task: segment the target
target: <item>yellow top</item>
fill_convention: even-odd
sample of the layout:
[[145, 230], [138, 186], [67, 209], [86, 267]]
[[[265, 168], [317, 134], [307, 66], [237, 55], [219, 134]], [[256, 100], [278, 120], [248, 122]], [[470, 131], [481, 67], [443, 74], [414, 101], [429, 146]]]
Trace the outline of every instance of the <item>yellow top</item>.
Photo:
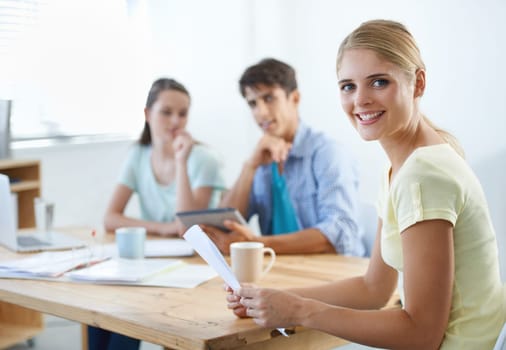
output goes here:
[[466, 162], [447, 144], [417, 148], [408, 158], [389, 187], [389, 172], [386, 173], [381, 190], [378, 211], [383, 222], [381, 237], [381, 253], [385, 262], [399, 272], [401, 298], [404, 298], [402, 287], [403, 255], [401, 241], [401, 232], [417, 222], [434, 219], [442, 219], [451, 222], [454, 227], [454, 239], [455, 269], [450, 317], [441, 349], [448, 350], [493, 349], [497, 337], [506, 319], [506, 289], [501, 284], [496, 239], [484, 193], [478, 180]]

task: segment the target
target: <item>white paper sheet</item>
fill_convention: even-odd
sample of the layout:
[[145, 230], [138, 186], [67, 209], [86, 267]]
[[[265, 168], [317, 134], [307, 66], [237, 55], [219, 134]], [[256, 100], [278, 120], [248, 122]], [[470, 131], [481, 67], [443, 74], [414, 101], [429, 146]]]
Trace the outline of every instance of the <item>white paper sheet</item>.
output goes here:
[[224, 280], [234, 291], [240, 288], [240, 284], [225, 260], [223, 256], [216, 246], [202, 230], [198, 225], [193, 225], [184, 235], [183, 237], [193, 248]]
[[173, 270], [155, 275], [142, 282], [138, 283], [138, 285], [149, 286], [164, 286], [176, 288], [192, 288], [196, 287], [202, 283], [211, 279], [217, 276], [217, 274], [210, 266], [201, 264], [187, 264], [185, 263]]
[[[190, 229], [186, 231], [183, 237], [193, 248], [223, 279], [233, 290], [237, 290], [240, 288], [240, 284], [221, 253], [216, 246], [202, 229], [197, 225], [193, 225]], [[276, 328], [284, 336], [288, 337], [288, 336], [284, 328]]]
[[[145, 243], [145, 247], [144, 254], [145, 258], [158, 257], [177, 257], [192, 256], [194, 252], [193, 248], [184, 240], [175, 238], [173, 239], [159, 239], [147, 240]], [[116, 243], [110, 243], [95, 247], [94, 247], [97, 251], [101, 251], [105, 254], [114, 257], [118, 257], [119, 255]]]
[[76, 268], [95, 264], [108, 259], [110, 257], [106, 255], [99, 256], [93, 255], [91, 250], [84, 248], [68, 251], [44, 252], [32, 255], [28, 257], [14, 260], [0, 262], [0, 273], [7, 274], [11, 273], [14, 274], [37, 277], [57, 277], [68, 271], [72, 270]]
[[185, 240], [173, 238], [174, 239], [165, 239], [147, 240], [145, 243], [145, 257], [176, 257], [191, 256], [194, 254], [194, 250], [192, 248]]
[[90, 267], [72, 271], [66, 274], [71, 279], [94, 282], [107, 282], [111, 283], [116, 282], [139, 283], [156, 274], [167, 270], [176, 268], [182, 264], [182, 260], [164, 259], [127, 259], [115, 258]]
[[28, 274], [21, 272], [0, 270], [0, 278], [31, 279], [58, 282], [67, 282], [84, 283], [103, 284], [118, 285], [141, 286], [166, 287], [177, 288], [193, 288], [219, 275], [209, 265], [197, 264], [199, 265], [182, 263], [177, 265], [174, 269], [168, 269], [138, 282], [117, 281], [98, 281], [78, 280], [72, 279], [66, 275], [58, 277], [50, 277], [38, 275]]

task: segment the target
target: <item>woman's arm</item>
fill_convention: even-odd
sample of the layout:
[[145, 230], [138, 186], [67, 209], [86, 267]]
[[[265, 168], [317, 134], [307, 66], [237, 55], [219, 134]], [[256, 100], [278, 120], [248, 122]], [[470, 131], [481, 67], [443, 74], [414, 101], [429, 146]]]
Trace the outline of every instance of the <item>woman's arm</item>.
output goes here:
[[148, 233], [160, 235], [176, 235], [178, 232], [178, 226], [175, 222], [163, 223], [141, 220], [128, 217], [124, 215], [124, 211], [133, 191], [128, 187], [119, 183], [114, 192], [105, 215], [104, 222], [106, 231], [113, 231], [119, 227], [130, 226], [136, 226], [145, 227]]
[[397, 274], [396, 270], [386, 264], [381, 257], [380, 246], [380, 234], [383, 221], [379, 220], [376, 237], [366, 275], [325, 284], [317, 287], [296, 288], [289, 291], [306, 298], [315, 299], [331, 305], [339, 305], [357, 309], [378, 309], [386, 305], [393, 293], [397, 284]]
[[187, 164], [191, 150], [195, 142], [187, 131], [181, 131], [174, 141], [173, 146], [175, 153], [176, 173], [175, 177], [177, 198], [176, 203], [176, 212], [183, 211], [207, 209], [213, 192], [212, 186], [199, 187], [195, 189], [192, 189], [188, 173]]
[[[296, 325], [317, 329], [361, 344], [390, 349], [438, 349], [442, 341], [448, 321], [451, 304], [454, 265], [453, 238], [453, 229], [451, 223], [443, 220], [430, 220], [417, 223], [402, 232], [402, 246], [404, 258], [404, 282], [405, 304], [403, 309], [366, 310], [351, 309], [349, 305], [334, 306], [319, 300], [306, 298], [293, 293], [254, 288], [243, 288], [238, 292], [242, 297], [241, 304], [247, 308], [246, 315], [254, 318], [257, 323], [266, 327], [284, 327]], [[335, 284], [334, 301], [351, 301], [350, 290], [343, 289], [342, 285]], [[367, 283], [367, 274], [363, 281], [347, 282], [349, 287], [356, 287]], [[325, 297], [329, 299], [329, 289]], [[363, 294], [363, 289], [357, 291]], [[381, 276], [373, 276], [374, 279]]]
[[[390, 299], [395, 289], [397, 282], [397, 271], [385, 264], [380, 255], [380, 235], [382, 222], [379, 220], [377, 236], [367, 271], [365, 275], [315, 286], [300, 288], [293, 288], [286, 291], [304, 298], [317, 300], [330, 305], [338, 305], [356, 309], [378, 309], [386, 305]], [[245, 317], [245, 310], [239, 302], [240, 298], [233, 294], [230, 288], [227, 296], [227, 300], [229, 304], [229, 308], [233, 309], [235, 314], [240, 317]]]
[[199, 187], [192, 190], [187, 171], [186, 162], [182, 163], [176, 165], [176, 191], [177, 195], [176, 206], [176, 212], [184, 211], [205, 209], [208, 208], [213, 191], [213, 187]]
[[[286, 291], [304, 298], [317, 300], [330, 305], [338, 305], [356, 309], [378, 309], [386, 305], [394, 292], [397, 281], [397, 272], [392, 268], [384, 263], [380, 255], [380, 235], [382, 222], [379, 220], [377, 236], [370, 261], [365, 275], [315, 286], [300, 288], [293, 288]], [[245, 317], [245, 310], [239, 302], [239, 297], [231, 294], [233, 290], [229, 289], [229, 295], [227, 295], [227, 300], [229, 304], [229, 308], [233, 309], [235, 314], [240, 317]]]

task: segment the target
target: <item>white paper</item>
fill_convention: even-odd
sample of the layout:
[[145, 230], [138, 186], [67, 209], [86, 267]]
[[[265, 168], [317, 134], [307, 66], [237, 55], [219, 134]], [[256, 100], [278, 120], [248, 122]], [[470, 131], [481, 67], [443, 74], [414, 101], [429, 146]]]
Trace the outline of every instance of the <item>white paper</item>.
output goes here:
[[177, 265], [174, 269], [170, 268], [147, 278], [141, 281], [136, 282], [120, 281], [98, 281], [80, 280], [72, 279], [66, 275], [55, 277], [51, 277], [39, 275], [28, 274], [21, 272], [0, 269], [0, 278], [30, 279], [37, 280], [41, 280], [57, 282], [63, 282], [86, 283], [116, 285], [143, 286], [181, 288], [193, 288], [217, 276], [217, 273], [209, 265], [197, 264], [190, 264], [182, 263]]
[[181, 264], [182, 260], [160, 259], [126, 259], [116, 258], [83, 269], [72, 271], [66, 274], [70, 279], [98, 282], [117, 282], [138, 283], [162, 271], [166, 271], [169, 269], [174, 268]]
[[168, 271], [164, 271], [149, 278], [137, 284], [147, 286], [163, 286], [177, 288], [192, 288], [196, 287], [202, 283], [211, 279], [217, 276], [217, 274], [210, 266], [201, 264], [188, 264], [184, 263], [175, 269]]
[[[234, 291], [240, 289], [240, 284], [221, 253], [216, 246], [202, 229], [198, 225], [194, 225], [182, 236], [195, 250], [223, 279]], [[287, 337], [288, 336], [284, 328], [276, 328], [283, 335]]]
[[55, 252], [45, 252], [32, 255], [26, 258], [0, 262], [0, 272], [5, 273], [15, 273], [20, 275], [33, 276], [38, 276], [57, 277], [68, 271], [81, 267], [98, 263], [109, 258], [107, 255], [99, 256], [93, 255], [89, 249], [84, 248], [69, 251]]
[[[173, 238], [175, 239], [159, 239], [147, 240], [145, 243], [144, 255], [146, 258], [153, 257], [177, 257], [192, 256], [194, 252], [193, 248], [185, 240]], [[102, 249], [105, 254], [114, 257], [119, 257], [117, 246], [115, 243], [111, 243], [96, 247], [93, 249]]]
[[223, 256], [216, 246], [202, 230], [198, 225], [194, 225], [182, 236], [199, 254], [225, 281], [233, 290], [237, 290], [240, 288], [240, 284], [225, 260]]
[[159, 239], [147, 240], [145, 243], [145, 257], [173, 257], [192, 256], [194, 252], [193, 248], [186, 241], [182, 239]]

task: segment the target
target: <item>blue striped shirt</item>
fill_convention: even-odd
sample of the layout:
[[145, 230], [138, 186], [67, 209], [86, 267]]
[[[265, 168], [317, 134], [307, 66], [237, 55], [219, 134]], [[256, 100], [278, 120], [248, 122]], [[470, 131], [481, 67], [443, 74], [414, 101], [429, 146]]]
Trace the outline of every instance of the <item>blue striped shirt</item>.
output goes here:
[[[359, 195], [359, 179], [356, 162], [345, 148], [324, 134], [313, 130], [301, 121], [297, 130], [293, 144], [284, 167], [284, 175], [291, 200], [297, 216], [298, 225], [301, 229], [314, 228], [322, 232], [339, 253], [347, 255], [363, 256], [364, 252], [358, 221]], [[271, 186], [272, 177], [270, 164], [259, 167], [256, 171], [249, 200], [248, 218], [258, 213], [260, 228], [263, 235], [270, 235], [270, 230], [272, 219], [272, 209]]]

